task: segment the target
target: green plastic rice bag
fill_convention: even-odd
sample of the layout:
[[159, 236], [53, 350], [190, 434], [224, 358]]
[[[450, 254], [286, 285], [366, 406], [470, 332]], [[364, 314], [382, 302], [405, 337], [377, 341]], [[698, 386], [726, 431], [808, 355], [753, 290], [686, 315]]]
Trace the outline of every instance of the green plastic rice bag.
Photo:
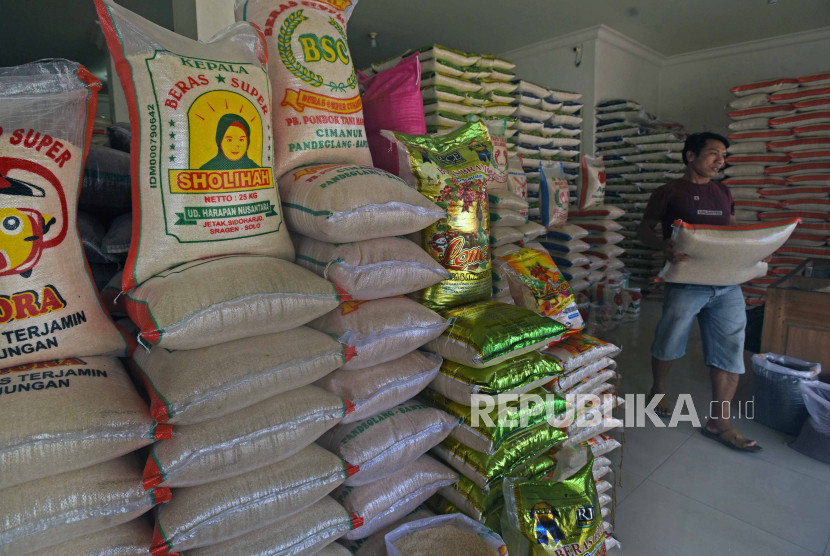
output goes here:
[[501, 518], [502, 534], [511, 555], [521, 555], [584, 556], [605, 555], [605, 536], [603, 528], [599, 501], [592, 473], [592, 459], [572, 477], [562, 482], [533, 481], [511, 478], [505, 479], [503, 485], [505, 503]]
[[381, 134], [398, 146], [400, 175], [407, 182], [449, 214], [445, 217], [430, 225], [420, 233], [420, 243], [432, 257], [450, 272], [451, 277], [425, 289], [416, 296], [418, 300], [431, 309], [446, 308], [491, 298], [491, 266], [488, 240], [490, 232], [487, 186], [498, 173], [493, 158], [493, 144], [486, 127], [482, 122], [472, 122], [451, 133], [438, 138], [385, 131]]

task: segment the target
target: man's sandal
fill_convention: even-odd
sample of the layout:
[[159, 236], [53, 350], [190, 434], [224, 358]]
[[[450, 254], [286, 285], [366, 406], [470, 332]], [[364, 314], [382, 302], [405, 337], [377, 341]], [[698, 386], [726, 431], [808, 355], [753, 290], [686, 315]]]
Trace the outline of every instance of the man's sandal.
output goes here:
[[[665, 393], [654, 409], [654, 413], [659, 417], [666, 418], [671, 416], [672, 410], [668, 402], [666, 394]], [[656, 394], [650, 394], [646, 400], [646, 404], [650, 403]]]
[[706, 437], [715, 440], [737, 451], [752, 452], [758, 452], [762, 450], [762, 447], [758, 445], [749, 445], [750, 440], [746, 438], [734, 429], [729, 429], [719, 434], [711, 432], [704, 427], [700, 432]]

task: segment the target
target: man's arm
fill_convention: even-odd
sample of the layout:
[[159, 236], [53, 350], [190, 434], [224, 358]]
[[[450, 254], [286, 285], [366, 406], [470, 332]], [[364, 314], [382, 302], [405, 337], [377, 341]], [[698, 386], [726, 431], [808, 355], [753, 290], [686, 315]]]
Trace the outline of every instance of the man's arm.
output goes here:
[[638, 239], [643, 243], [651, 248], [663, 251], [667, 260], [671, 262], [677, 262], [688, 259], [688, 255], [674, 251], [674, 242], [670, 239], [664, 240], [656, 231], [656, 226], [660, 223], [656, 219], [643, 217], [638, 228]]

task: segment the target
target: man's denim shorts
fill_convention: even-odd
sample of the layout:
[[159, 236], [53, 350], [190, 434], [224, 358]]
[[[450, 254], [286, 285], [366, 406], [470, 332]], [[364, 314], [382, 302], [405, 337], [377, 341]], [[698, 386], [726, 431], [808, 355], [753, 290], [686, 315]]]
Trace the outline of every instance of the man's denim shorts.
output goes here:
[[688, 339], [695, 317], [699, 323], [706, 365], [737, 374], [744, 373], [743, 349], [746, 320], [745, 302], [739, 286], [709, 286], [688, 284], [666, 283], [662, 318], [657, 327], [651, 350], [652, 356], [659, 360], [668, 361], [684, 356]]

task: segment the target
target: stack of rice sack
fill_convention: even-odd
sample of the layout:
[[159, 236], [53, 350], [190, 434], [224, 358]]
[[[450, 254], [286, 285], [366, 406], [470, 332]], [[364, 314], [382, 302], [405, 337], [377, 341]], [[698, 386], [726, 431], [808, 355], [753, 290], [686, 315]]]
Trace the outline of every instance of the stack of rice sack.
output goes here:
[[606, 170], [606, 201], [626, 211], [619, 221], [622, 228], [615, 231], [626, 238], [618, 244], [626, 250], [621, 256], [625, 263], [625, 269], [637, 282], [648, 282], [654, 278], [662, 265], [662, 253], [644, 245], [636, 239], [638, 227], [652, 191], [672, 179], [682, 177], [683, 170], [682, 151], [684, 140], [682, 127], [677, 124], [663, 122], [644, 112], [640, 104], [632, 100], [615, 99], [600, 103], [597, 107], [597, 154], [602, 156]]
[[[498, 515], [503, 503], [501, 482], [506, 475], [519, 473], [537, 477], [551, 469], [544, 461], [535, 464], [535, 458], [563, 441], [565, 436], [556, 426], [556, 418], [565, 413], [565, 399], [556, 395], [547, 395], [541, 386], [560, 374], [559, 365], [551, 358], [540, 354], [539, 350], [558, 340], [567, 330], [560, 322], [539, 315], [533, 310], [495, 302], [480, 302], [447, 310], [442, 314], [455, 319], [452, 329], [427, 346], [445, 358], [438, 376], [422, 397], [431, 405], [449, 413], [461, 421], [459, 425], [432, 453], [458, 471], [462, 477], [458, 483], [441, 489], [439, 496], [431, 500], [430, 506], [441, 513], [460, 511], [498, 531]], [[501, 403], [500, 395], [512, 396], [512, 401]], [[520, 402], [516, 395], [529, 396]]]
[[266, 46], [262, 33], [250, 23], [233, 24], [208, 43], [197, 43], [157, 27], [111, 2], [95, 2], [128, 99], [133, 133], [131, 146], [134, 213], [133, 236], [123, 280], [127, 309], [145, 349], [138, 349], [129, 363], [151, 398], [151, 414], [157, 422], [173, 426], [173, 437], [156, 445], [147, 458], [143, 476], [145, 488], [172, 487], [172, 499], [158, 509], [151, 548], [155, 554], [185, 550], [196, 553], [248, 553], [263, 550], [318, 550], [361, 524], [361, 518], [326, 496], [354, 471], [341, 458], [312, 443], [354, 409], [351, 402], [311, 384], [343, 364], [354, 353], [332, 337], [303, 325], [335, 309], [344, 296], [333, 284], [294, 264], [294, 250], [288, 234], [275, 178], [272, 90], [264, 63]]
[[0, 418], [4, 422], [0, 436], [0, 554], [102, 553], [114, 545], [137, 554], [149, 551], [152, 527], [143, 514], [170, 497], [170, 489], [142, 487], [142, 461], [136, 451], [170, 435], [170, 427], [156, 424], [119, 360], [134, 346], [114, 323], [98, 298], [78, 232], [78, 191], [90, 141], [100, 82], [81, 65], [67, 60], [49, 60], [0, 70], [0, 248]]
[[611, 537], [615, 504], [613, 485], [618, 468], [607, 455], [622, 445], [610, 434], [623, 426], [623, 421], [613, 417], [613, 410], [621, 406], [624, 400], [616, 395], [619, 378], [614, 359], [621, 351], [617, 346], [586, 334], [574, 334], [551, 346], [541, 353], [558, 362], [563, 373], [544, 387], [548, 390], [565, 398], [573, 410], [573, 419], [565, 430], [568, 436], [567, 440], [543, 456], [555, 466], [542, 478], [552, 481], [563, 481], [575, 475], [585, 462], [584, 454], [589, 451], [594, 460], [592, 474], [598, 492], [604, 531], [608, 538], [609, 548], [617, 542]]
[[[347, 400], [354, 407], [336, 427], [317, 439], [317, 445], [341, 458], [353, 472], [330, 496], [363, 522], [361, 527], [342, 535], [349, 544], [369, 536], [407, 515], [441, 486], [456, 481], [456, 473], [423, 454], [447, 435], [456, 420], [411, 399], [434, 378], [442, 360], [417, 348], [441, 334], [448, 324], [447, 319], [403, 295], [429, 288], [450, 274], [416, 243], [401, 236], [416, 233], [445, 216], [447, 212], [394, 175], [373, 166], [369, 146], [382, 155], [384, 142], [377, 132], [387, 127], [418, 131], [424, 129], [423, 113], [411, 110], [411, 88], [418, 83], [417, 63], [406, 60], [386, 75], [374, 75], [364, 81], [364, 100], [358, 95], [356, 76], [347, 54], [333, 61], [317, 60], [308, 36], [323, 37], [334, 28], [341, 36], [337, 44], [345, 48], [344, 24], [354, 6], [331, 17], [332, 9], [306, 5], [283, 9], [273, 2], [245, 2], [236, 13], [262, 27], [279, 59], [269, 67], [275, 98], [288, 98], [274, 114], [274, 128], [281, 134], [285, 150], [276, 157], [280, 191], [286, 212], [286, 222], [295, 244], [298, 264], [333, 283], [346, 297], [337, 308], [309, 323], [310, 327], [347, 345], [351, 355], [336, 371], [316, 380], [315, 386]], [[325, 83], [344, 85], [323, 88], [336, 99], [315, 105], [317, 83], [298, 67], [319, 73]], [[379, 156], [376, 165], [394, 169], [396, 158]], [[362, 101], [366, 101], [371, 124], [364, 128]], [[403, 108], [389, 112], [390, 104]]]
[[828, 243], [830, 233], [830, 74], [824, 72], [801, 77], [769, 80], [736, 86], [729, 90], [737, 97], [728, 106], [728, 113], [734, 121], [729, 124], [731, 144], [723, 183], [729, 186], [735, 200], [737, 221], [745, 223], [779, 220], [795, 217], [803, 218], [794, 234], [775, 254], [770, 263], [768, 276], [754, 279], [742, 286], [748, 305], [763, 304], [767, 287], [809, 257], [830, 258]]

